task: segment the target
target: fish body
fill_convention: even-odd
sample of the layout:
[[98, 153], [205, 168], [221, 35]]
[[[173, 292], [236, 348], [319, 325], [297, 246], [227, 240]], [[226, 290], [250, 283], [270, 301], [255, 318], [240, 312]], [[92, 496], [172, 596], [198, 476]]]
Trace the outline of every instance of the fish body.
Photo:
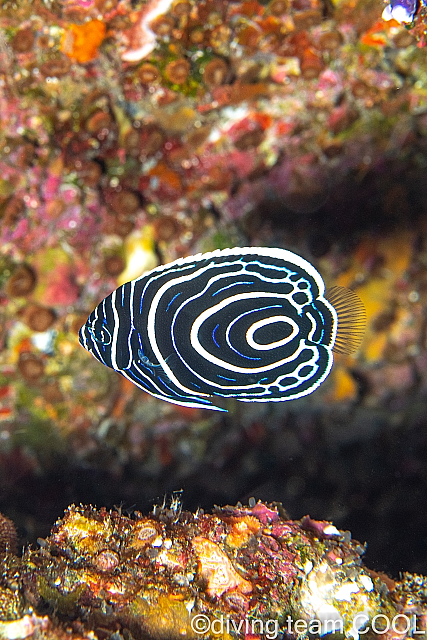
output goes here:
[[117, 371], [153, 396], [184, 406], [224, 410], [215, 404], [215, 397], [232, 397], [244, 402], [273, 402], [290, 400], [310, 394], [322, 383], [331, 370], [339, 323], [337, 311], [325, 295], [325, 287], [321, 276], [311, 264], [299, 256], [284, 249], [255, 247], [220, 250], [188, 257], [159, 267], [119, 287], [96, 307], [79, 333], [80, 344], [101, 362]]

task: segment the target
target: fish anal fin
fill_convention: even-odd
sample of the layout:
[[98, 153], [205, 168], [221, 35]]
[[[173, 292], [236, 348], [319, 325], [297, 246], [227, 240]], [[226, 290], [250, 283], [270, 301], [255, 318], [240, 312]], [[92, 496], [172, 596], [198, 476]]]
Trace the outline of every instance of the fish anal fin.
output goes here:
[[162, 399], [174, 404], [190, 408], [203, 409], [219, 411], [223, 412], [227, 412], [227, 409], [217, 406], [212, 403], [208, 400], [204, 400], [200, 399], [196, 396], [188, 399], [188, 401], [183, 400], [181, 396], [179, 400], [172, 397], [165, 395]]

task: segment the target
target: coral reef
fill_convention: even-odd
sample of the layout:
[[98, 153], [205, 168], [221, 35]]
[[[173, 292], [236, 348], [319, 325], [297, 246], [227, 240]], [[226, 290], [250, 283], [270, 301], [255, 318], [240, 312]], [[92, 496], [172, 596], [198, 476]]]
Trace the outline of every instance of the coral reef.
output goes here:
[[[97, 502], [111, 504], [125, 493], [131, 504], [196, 479], [206, 501], [231, 501], [255, 486], [285, 496], [294, 509], [311, 501], [325, 478], [326, 513], [337, 522], [352, 510], [372, 509], [371, 526], [386, 512], [395, 532], [395, 510], [412, 505], [411, 522], [427, 525], [418, 505], [423, 498], [425, 445], [427, 266], [426, 186], [427, 146], [426, 4], [407, 2], [406, 23], [381, 18], [387, 3], [377, 0], [330, 2], [326, 0], [148, 0], [2, 0], [0, 10], [0, 472], [3, 505], [13, 503], [21, 528], [30, 539], [39, 518], [47, 527], [60, 502], [79, 500], [90, 471]], [[93, 361], [78, 345], [77, 334], [92, 308], [123, 282], [162, 262], [201, 251], [248, 244], [287, 247], [314, 263], [329, 286], [346, 285], [356, 290], [366, 305], [370, 322], [366, 339], [355, 357], [338, 356], [328, 381], [311, 398], [283, 407], [229, 407], [230, 419], [160, 405]], [[339, 477], [335, 462], [345, 450], [350, 457], [351, 479]], [[379, 488], [397, 479], [406, 485], [382, 501]], [[403, 535], [396, 534], [395, 545], [383, 539], [383, 548], [407, 551]], [[228, 538], [233, 545], [250, 532], [250, 522]], [[29, 488], [38, 485], [44, 499], [29, 495]], [[68, 488], [62, 493], [56, 489], [58, 475]], [[373, 479], [374, 489], [361, 477], [362, 470]], [[207, 483], [206, 466], [218, 480]], [[364, 457], [356, 448], [365, 442]]]
[[136, 511], [131, 518], [118, 511], [71, 505], [56, 523], [47, 539], [39, 539], [39, 550], [26, 549], [20, 559], [10, 551], [1, 557], [2, 577], [0, 588], [0, 638], [95, 639], [138, 638], [265, 638], [272, 640], [286, 633], [286, 637], [296, 638], [309, 633], [316, 635], [334, 632], [342, 637], [356, 639], [368, 632], [370, 636], [411, 637], [413, 633], [426, 634], [425, 577], [407, 574], [398, 582], [367, 568], [361, 560], [365, 547], [352, 539], [349, 531], [340, 531], [330, 522], [312, 520], [308, 515], [299, 521], [290, 520], [281, 505], [250, 501], [249, 506], [216, 507], [212, 514], [184, 512], [178, 500], [174, 497], [169, 504], [154, 508], [147, 517]]

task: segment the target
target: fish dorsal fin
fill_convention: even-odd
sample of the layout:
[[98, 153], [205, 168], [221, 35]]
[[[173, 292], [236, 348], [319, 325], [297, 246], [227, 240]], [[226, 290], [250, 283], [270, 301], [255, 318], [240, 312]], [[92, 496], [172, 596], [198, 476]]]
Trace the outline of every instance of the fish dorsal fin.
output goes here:
[[357, 294], [350, 289], [339, 286], [335, 286], [326, 290], [325, 297], [335, 309], [338, 317], [338, 324], [335, 342], [332, 349], [335, 353], [350, 354], [356, 351], [359, 347], [363, 339], [366, 327], [366, 313], [364, 305]]

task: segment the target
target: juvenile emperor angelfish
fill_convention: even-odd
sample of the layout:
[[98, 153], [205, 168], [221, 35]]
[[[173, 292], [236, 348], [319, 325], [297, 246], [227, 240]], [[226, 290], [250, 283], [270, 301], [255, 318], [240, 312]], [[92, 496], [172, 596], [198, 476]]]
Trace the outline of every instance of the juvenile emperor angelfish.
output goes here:
[[96, 307], [79, 333], [81, 345], [102, 363], [118, 372], [151, 395], [179, 405], [225, 410], [215, 404], [215, 397], [235, 398], [243, 402], [275, 402], [296, 399], [311, 393], [325, 380], [332, 367], [333, 351], [349, 353], [357, 349], [363, 337], [366, 319], [363, 305], [356, 294], [348, 289], [336, 287], [326, 292], [322, 277], [309, 262], [289, 251], [276, 248], [245, 247], [220, 250], [181, 259], [159, 267], [119, 287]]

